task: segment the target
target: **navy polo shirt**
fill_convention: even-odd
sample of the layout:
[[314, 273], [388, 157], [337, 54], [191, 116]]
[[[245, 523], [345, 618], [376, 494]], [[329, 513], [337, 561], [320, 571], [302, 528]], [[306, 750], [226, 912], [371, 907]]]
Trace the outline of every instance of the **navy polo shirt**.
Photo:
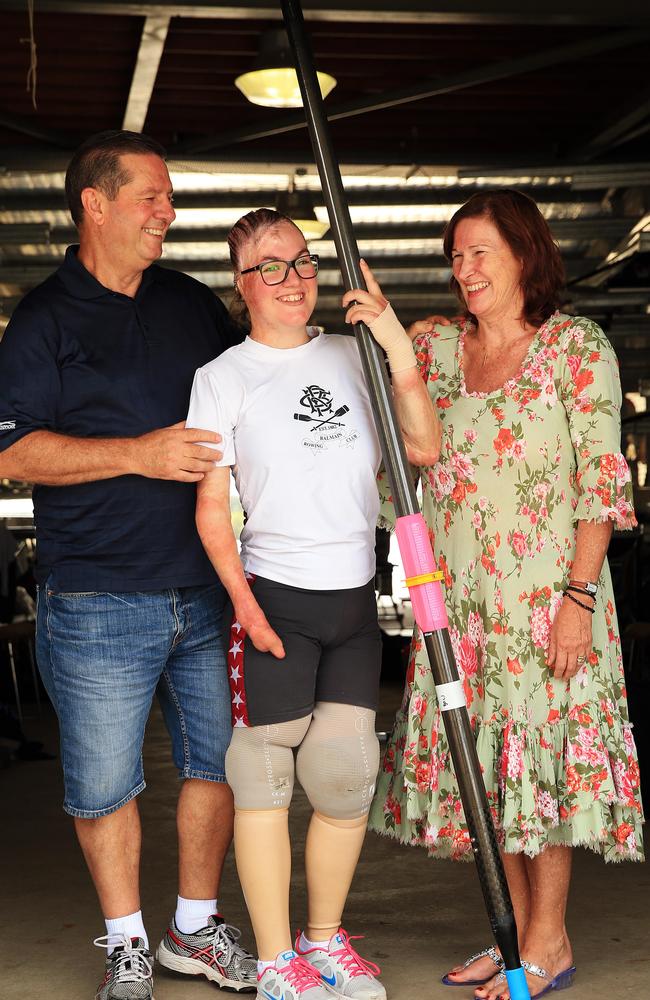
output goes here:
[[[235, 338], [225, 307], [206, 286], [184, 274], [154, 265], [146, 269], [134, 299], [108, 289], [99, 283], [77, 259], [77, 247], [68, 248], [63, 266], [19, 303], [0, 343], [0, 451], [31, 432], [44, 429], [76, 437], [133, 437], [185, 420], [194, 373], [230, 345]], [[208, 584], [216, 579], [195, 528], [195, 484], [127, 476], [62, 487], [36, 486], [33, 493], [37, 542], [37, 577], [41, 584], [50, 576], [52, 586], [62, 592], [151, 590]]]

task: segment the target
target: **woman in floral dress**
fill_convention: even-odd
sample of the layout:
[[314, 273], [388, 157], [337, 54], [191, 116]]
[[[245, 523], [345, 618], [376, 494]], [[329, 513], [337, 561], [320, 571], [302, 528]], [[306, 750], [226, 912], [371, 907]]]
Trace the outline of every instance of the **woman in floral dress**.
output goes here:
[[[516, 191], [478, 193], [454, 215], [445, 233], [445, 253], [452, 263], [452, 282], [467, 312], [458, 326], [440, 326], [416, 341], [418, 362], [442, 421], [443, 437], [439, 463], [421, 470], [423, 506], [439, 568], [443, 570], [449, 627], [512, 896], [531, 997], [571, 981], [574, 957], [564, 923], [573, 846], [587, 846], [610, 860], [642, 860], [639, 772], [625, 698], [625, 685], [611, 579], [605, 556], [612, 530], [635, 526], [629, 470], [620, 452], [620, 388], [616, 358], [602, 330], [593, 322], [556, 311], [564, 273], [559, 252], [534, 201]], [[423, 639], [416, 627], [412, 644], [405, 694], [386, 754], [370, 826], [407, 844], [424, 845], [434, 857], [470, 860], [473, 856]], [[476, 996], [492, 1000], [509, 992], [493, 948], [445, 976], [447, 985], [482, 985]], [[382, 483], [384, 513], [390, 521], [392, 507], [387, 484]]]

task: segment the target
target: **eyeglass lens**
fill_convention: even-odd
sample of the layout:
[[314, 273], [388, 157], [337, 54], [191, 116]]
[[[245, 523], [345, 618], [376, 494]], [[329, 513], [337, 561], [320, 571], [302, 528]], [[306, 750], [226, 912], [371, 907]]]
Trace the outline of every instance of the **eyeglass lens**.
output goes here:
[[299, 276], [305, 278], [314, 278], [318, 271], [318, 265], [317, 261], [312, 259], [308, 254], [297, 259], [293, 262], [288, 262], [277, 260], [272, 260], [264, 263], [260, 269], [260, 273], [265, 283], [269, 285], [280, 284], [287, 278], [292, 263]]

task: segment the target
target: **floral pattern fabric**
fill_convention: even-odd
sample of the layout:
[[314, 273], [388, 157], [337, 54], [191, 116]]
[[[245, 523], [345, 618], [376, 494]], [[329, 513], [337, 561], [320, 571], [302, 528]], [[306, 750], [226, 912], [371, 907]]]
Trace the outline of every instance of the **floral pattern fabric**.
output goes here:
[[[439, 462], [421, 470], [423, 508], [439, 569], [443, 571], [450, 634], [498, 836], [505, 851], [534, 856], [547, 845], [586, 845], [611, 860], [642, 859], [642, 813], [636, 752], [628, 717], [620, 644], [609, 568], [603, 564], [593, 620], [593, 647], [587, 661], [572, 679], [555, 679], [545, 663], [550, 628], [570, 576], [577, 520], [613, 521], [618, 529], [635, 526], [630, 474], [620, 450], [620, 388], [616, 356], [601, 329], [592, 321], [556, 313], [537, 331], [518, 375], [491, 393], [467, 392], [462, 369], [463, 345], [471, 325], [441, 327], [416, 342], [418, 363], [441, 418], [443, 436]], [[414, 629], [404, 697], [386, 753], [371, 814], [371, 828], [410, 844], [425, 845], [433, 856], [471, 859], [473, 855], [422, 634]], [[394, 519], [388, 484], [380, 477], [383, 518]]]

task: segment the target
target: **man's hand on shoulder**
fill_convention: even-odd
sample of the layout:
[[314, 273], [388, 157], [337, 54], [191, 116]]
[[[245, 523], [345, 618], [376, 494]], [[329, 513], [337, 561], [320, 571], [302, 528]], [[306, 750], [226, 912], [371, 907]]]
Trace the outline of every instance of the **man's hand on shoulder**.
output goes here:
[[132, 439], [130, 447], [133, 458], [132, 472], [149, 478], [190, 482], [200, 481], [222, 456], [220, 452], [205, 446], [202, 442], [217, 444], [221, 442], [221, 436], [213, 431], [185, 428], [185, 420], [174, 425], [156, 430]]

